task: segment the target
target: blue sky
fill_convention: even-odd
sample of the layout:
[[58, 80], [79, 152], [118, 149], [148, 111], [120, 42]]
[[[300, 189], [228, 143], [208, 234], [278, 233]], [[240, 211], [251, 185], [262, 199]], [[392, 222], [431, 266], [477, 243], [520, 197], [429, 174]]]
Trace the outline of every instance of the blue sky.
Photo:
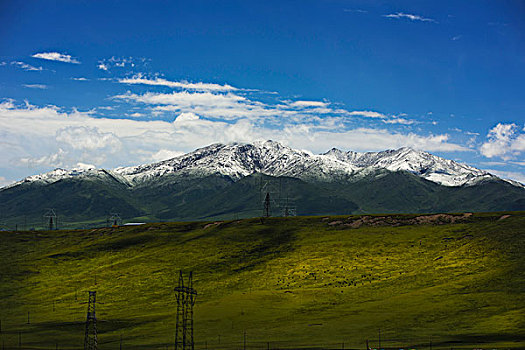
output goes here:
[[216, 142], [244, 142], [272, 138], [291, 146], [320, 153], [335, 147], [345, 150], [374, 151], [409, 146], [486, 169], [498, 175], [525, 182], [525, 3], [521, 1], [325, 1], [105, 1], [3, 1], [0, 6], [0, 185], [58, 167], [70, 168], [88, 164], [107, 168], [152, 162], [177, 155]]

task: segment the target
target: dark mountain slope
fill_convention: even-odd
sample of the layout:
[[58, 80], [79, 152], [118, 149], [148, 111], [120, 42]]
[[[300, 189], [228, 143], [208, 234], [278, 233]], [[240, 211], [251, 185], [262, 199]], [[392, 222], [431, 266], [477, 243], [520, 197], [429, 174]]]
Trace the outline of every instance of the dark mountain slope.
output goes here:
[[188, 177], [168, 176], [147, 186], [132, 187], [111, 176], [68, 178], [50, 184], [26, 183], [0, 191], [0, 210], [3, 216], [3, 224], [9, 227], [27, 222], [29, 227], [38, 227], [42, 225], [42, 216], [47, 208], [54, 208], [59, 216], [62, 225], [83, 226], [89, 223], [99, 225], [105, 222], [108, 215], [113, 212], [119, 213], [124, 220], [135, 221], [202, 220], [261, 216], [265, 194], [270, 193], [270, 210], [272, 216], [282, 216], [287, 214], [308, 215], [328, 215], [362, 213], [414, 213], [521, 210], [525, 210], [525, 190], [498, 179], [490, 179], [471, 186], [448, 187], [439, 185], [408, 172], [400, 171], [377, 170], [358, 180], [326, 182], [318, 181], [308, 181], [287, 177], [274, 177], [258, 174], [247, 176], [235, 182], [227, 176]]

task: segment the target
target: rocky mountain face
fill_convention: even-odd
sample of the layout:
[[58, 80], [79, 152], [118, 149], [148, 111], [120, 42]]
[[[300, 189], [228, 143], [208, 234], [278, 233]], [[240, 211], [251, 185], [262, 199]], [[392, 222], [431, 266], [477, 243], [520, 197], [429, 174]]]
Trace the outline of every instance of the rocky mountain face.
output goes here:
[[320, 181], [329, 182], [344, 179], [350, 181], [360, 179], [377, 170], [384, 169], [391, 171], [405, 171], [444, 186], [454, 186], [473, 185], [481, 181], [497, 178], [487, 172], [470, 166], [436, 156], [429, 153], [408, 148], [378, 152], [359, 153], [351, 151], [345, 152], [335, 148], [323, 154], [318, 155], [284, 146], [274, 140], [249, 144], [214, 144], [175, 158], [151, 164], [117, 168], [111, 171], [92, 168], [85, 168], [69, 170], [57, 169], [45, 174], [31, 176], [11, 186], [27, 182], [37, 182], [48, 184], [65, 178], [86, 177], [98, 177], [110, 175], [129, 186], [139, 186], [154, 182], [165, 176], [205, 177], [211, 175], [225, 176], [235, 181], [255, 173], [278, 177], [290, 177], [308, 181]]

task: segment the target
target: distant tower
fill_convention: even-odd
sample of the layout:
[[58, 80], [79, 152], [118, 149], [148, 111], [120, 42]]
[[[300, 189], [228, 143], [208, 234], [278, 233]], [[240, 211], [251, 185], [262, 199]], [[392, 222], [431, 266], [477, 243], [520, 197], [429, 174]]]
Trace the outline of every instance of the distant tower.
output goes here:
[[290, 196], [290, 190], [291, 186], [289, 178], [281, 177], [277, 178], [268, 176], [260, 175], [259, 196], [259, 201], [262, 211], [262, 217], [279, 216], [296, 216], [296, 207], [294, 201]]
[[189, 276], [187, 286], [184, 285], [184, 280], [182, 271], [180, 270], [178, 286], [174, 289], [176, 293], [177, 305], [176, 333], [175, 336], [175, 350], [194, 350], [193, 321], [193, 307], [196, 301], [197, 293], [195, 289], [193, 289], [192, 272], [189, 273]]
[[110, 213], [110, 214], [107, 220], [107, 226], [110, 227], [116, 227], [122, 225], [122, 220], [119, 214], [117, 213]]
[[86, 322], [85, 331], [84, 346], [84, 350], [97, 350], [98, 348], [96, 321], [95, 307], [96, 301], [96, 291], [89, 291], [89, 297]]
[[260, 181], [259, 193], [260, 195], [259, 199], [262, 206], [262, 217], [270, 217], [275, 210], [279, 211], [280, 193], [280, 189], [275, 178], [270, 177], [266, 177], [261, 174]]
[[58, 229], [57, 216], [55, 211], [51, 208], [49, 208], [44, 215], [44, 225], [48, 225], [47, 226], [49, 230]]

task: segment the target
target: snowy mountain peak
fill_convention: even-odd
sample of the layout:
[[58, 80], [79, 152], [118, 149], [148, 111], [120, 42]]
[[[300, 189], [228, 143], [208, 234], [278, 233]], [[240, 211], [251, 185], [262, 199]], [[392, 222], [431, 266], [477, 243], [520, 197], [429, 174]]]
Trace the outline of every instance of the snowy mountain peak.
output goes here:
[[84, 164], [73, 170], [56, 169], [48, 173], [29, 177], [11, 186], [26, 182], [34, 182], [51, 183], [64, 178], [110, 176], [131, 186], [145, 184], [167, 176], [198, 177], [213, 175], [219, 175], [228, 177], [235, 181], [254, 173], [260, 173], [273, 176], [284, 176], [310, 180], [326, 181], [345, 180], [350, 181], [368, 176], [382, 169], [393, 171], [407, 171], [428, 180], [447, 186], [473, 185], [486, 179], [497, 178], [486, 172], [470, 166], [407, 147], [387, 151], [361, 153], [333, 148], [324, 154], [316, 155], [310, 152], [291, 148], [274, 141], [269, 140], [250, 143], [213, 144], [174, 158], [155, 163], [129, 167], [120, 167], [112, 171], [100, 170]]
[[126, 177], [133, 183], [140, 183], [156, 177], [168, 174], [189, 175], [204, 175], [219, 174], [236, 180], [257, 172], [274, 176], [289, 176], [306, 180], [314, 179], [327, 181], [371, 173], [372, 169], [385, 169], [391, 171], [407, 171], [431, 181], [448, 186], [457, 186], [473, 184], [484, 179], [494, 177], [487, 172], [408, 147], [392, 150], [362, 153], [350, 151], [346, 152], [335, 148], [321, 155], [315, 155], [309, 152], [294, 149], [273, 141], [269, 140], [250, 143], [214, 144], [166, 161], [142, 166], [116, 169], [115, 172]]
[[260, 141], [250, 144], [234, 143], [226, 145], [220, 144], [214, 144], [175, 158], [147, 165], [115, 169], [116, 173], [128, 178], [132, 183], [138, 184], [151, 179], [170, 174], [187, 176], [198, 175], [212, 175], [219, 174], [236, 180], [254, 173], [261, 173], [274, 176], [286, 176], [307, 179], [314, 178], [328, 180], [334, 176], [350, 173], [356, 169], [349, 164], [339, 161], [309, 153], [305, 151], [296, 150], [273, 141]]

